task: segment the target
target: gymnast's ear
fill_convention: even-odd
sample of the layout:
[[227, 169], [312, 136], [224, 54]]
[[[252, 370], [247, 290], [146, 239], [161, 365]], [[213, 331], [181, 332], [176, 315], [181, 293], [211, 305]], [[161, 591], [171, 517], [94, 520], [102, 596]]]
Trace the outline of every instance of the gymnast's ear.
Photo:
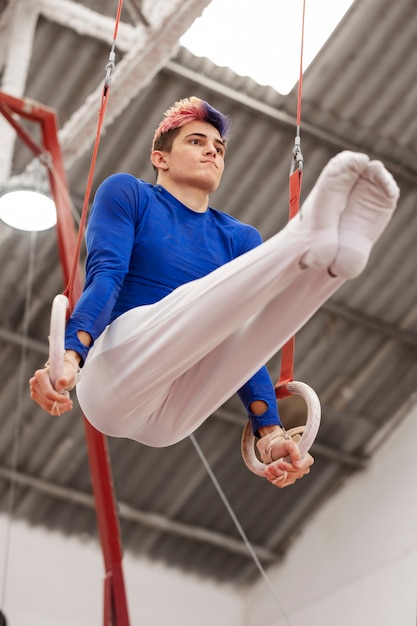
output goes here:
[[167, 153], [164, 151], [159, 150], [155, 150], [151, 152], [150, 159], [152, 164], [154, 168], [158, 170], [162, 170], [166, 171], [168, 168], [167, 158]]

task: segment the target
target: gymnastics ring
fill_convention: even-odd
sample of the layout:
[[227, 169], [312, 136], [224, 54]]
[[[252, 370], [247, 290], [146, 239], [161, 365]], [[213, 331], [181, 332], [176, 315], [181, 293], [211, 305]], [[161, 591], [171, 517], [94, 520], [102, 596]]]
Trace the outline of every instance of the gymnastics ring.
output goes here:
[[[287, 431], [287, 435], [291, 437], [298, 445], [300, 451], [301, 459], [305, 456], [311, 447], [317, 435], [320, 424], [321, 414], [321, 407], [319, 399], [317, 395], [309, 386], [304, 383], [296, 381], [291, 381], [286, 385], [289, 395], [299, 395], [305, 400], [307, 408], [307, 417], [305, 426], [297, 427]], [[267, 465], [260, 461], [257, 456], [255, 450], [255, 438], [253, 434], [250, 422], [248, 421], [243, 431], [241, 442], [241, 449], [243, 460], [250, 471], [259, 476], [263, 476]]]
[[63, 372], [65, 348], [65, 332], [67, 312], [69, 305], [69, 300], [64, 294], [58, 294], [54, 299], [52, 305], [50, 324], [49, 347], [49, 373], [52, 386], [55, 388], [56, 381]]

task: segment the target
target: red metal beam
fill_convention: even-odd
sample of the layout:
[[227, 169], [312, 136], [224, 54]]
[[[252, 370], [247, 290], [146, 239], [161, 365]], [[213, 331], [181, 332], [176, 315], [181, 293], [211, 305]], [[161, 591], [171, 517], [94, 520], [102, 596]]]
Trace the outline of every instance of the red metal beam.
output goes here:
[[[19, 99], [0, 91], [0, 111], [13, 127], [21, 138], [37, 156], [43, 153], [50, 153], [52, 167], [48, 169], [51, 192], [56, 205], [57, 215], [57, 239], [64, 284], [65, 286], [69, 279], [76, 249], [76, 232], [72, 214], [69, 194], [58, 137], [57, 117], [53, 110], [29, 99]], [[105, 567], [104, 590], [104, 626], [130, 626], [122, 563], [122, 548], [110, 462], [106, 438], [91, 426], [84, 416], [84, 423], [93, 489], [95, 499], [97, 520]], [[40, 125], [42, 140], [41, 147], [20, 124], [19, 118], [30, 120]], [[73, 304], [80, 297], [82, 286], [81, 273], [78, 269], [70, 298]]]

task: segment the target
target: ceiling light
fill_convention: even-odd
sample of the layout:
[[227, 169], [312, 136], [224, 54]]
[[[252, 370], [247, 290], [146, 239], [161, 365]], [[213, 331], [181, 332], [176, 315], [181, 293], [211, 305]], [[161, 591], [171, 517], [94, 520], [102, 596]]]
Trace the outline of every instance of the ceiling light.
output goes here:
[[57, 220], [55, 204], [50, 195], [50, 187], [48, 179], [46, 166], [38, 159], [34, 159], [23, 174], [17, 175], [12, 177], [0, 187], [0, 219], [10, 226], [16, 229], [30, 232], [47, 230], [55, 225]]
[[55, 204], [49, 196], [37, 190], [26, 188], [9, 188], [0, 190], [0, 219], [8, 225], [16, 229], [26, 231], [41, 231], [46, 230], [52, 227], [56, 224], [56, 211]]

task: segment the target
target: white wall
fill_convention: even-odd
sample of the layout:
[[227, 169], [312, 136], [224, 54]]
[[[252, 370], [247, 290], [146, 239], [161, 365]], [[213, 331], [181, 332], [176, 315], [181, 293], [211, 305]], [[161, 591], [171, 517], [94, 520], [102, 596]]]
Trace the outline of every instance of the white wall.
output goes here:
[[[12, 522], [11, 547], [7, 580], [5, 611], [9, 626], [103, 626], [103, 569], [100, 549], [92, 542], [82, 543], [76, 538], [65, 539], [57, 533], [47, 533], [37, 529], [31, 529], [19, 522]], [[124, 561], [124, 571], [126, 582], [131, 626], [158, 626], [166, 624], [173, 626], [241, 626], [241, 598], [228, 588], [204, 582], [159, 565], [133, 559], [127, 555]], [[0, 568], [4, 557], [4, 539], [7, 535], [5, 518], [0, 516]]]
[[379, 449], [367, 469], [353, 476], [336, 496], [332, 498], [309, 525], [289, 553], [283, 565], [268, 572], [287, 618], [280, 616], [276, 601], [263, 583], [258, 583], [247, 599], [244, 626], [401, 626], [416, 626], [417, 562], [417, 408], [413, 406], [411, 411]]
[[[268, 573], [288, 619], [280, 618], [277, 605], [263, 578], [250, 593], [238, 595], [226, 587], [218, 586], [145, 561], [137, 561], [126, 555], [124, 566], [132, 626], [261, 626], [416, 626], [417, 552], [417, 408], [413, 407], [408, 416], [378, 451], [367, 469], [353, 476], [308, 525], [287, 555], [284, 564]], [[13, 521], [5, 606], [9, 626], [102, 626], [103, 571], [101, 552], [93, 542], [82, 543], [74, 538], [65, 540], [57, 533], [47, 533]], [[2, 568], [6, 520], [0, 516], [0, 566]], [[0, 570], [0, 585], [4, 583]]]

